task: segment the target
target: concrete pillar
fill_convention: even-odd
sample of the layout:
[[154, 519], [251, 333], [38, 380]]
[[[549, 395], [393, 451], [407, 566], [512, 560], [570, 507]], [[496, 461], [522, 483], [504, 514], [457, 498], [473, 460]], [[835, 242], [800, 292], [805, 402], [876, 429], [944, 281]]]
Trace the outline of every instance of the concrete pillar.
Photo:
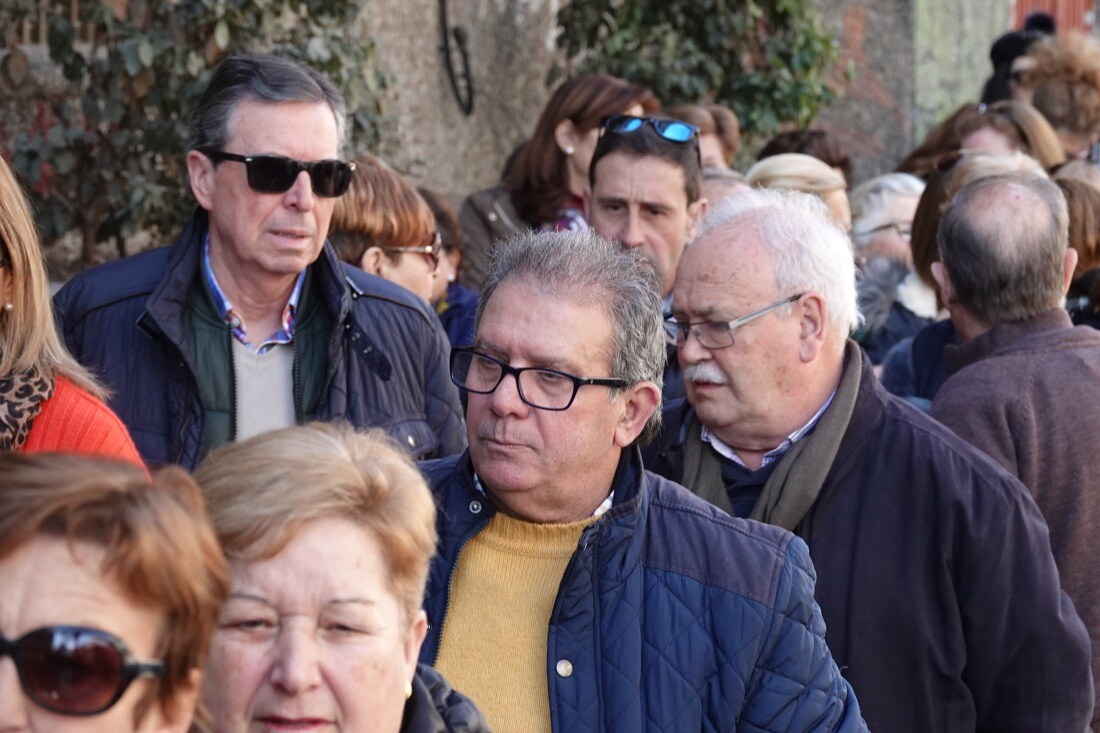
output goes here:
[[937, 122], [963, 103], [979, 99], [982, 84], [992, 70], [987, 54], [993, 41], [1011, 27], [1013, 0], [817, 0], [818, 9], [841, 41], [841, 65], [853, 67], [856, 77], [846, 87], [844, 97], [822, 112], [816, 124], [836, 133], [845, 143], [855, 162], [855, 183], [891, 170]]

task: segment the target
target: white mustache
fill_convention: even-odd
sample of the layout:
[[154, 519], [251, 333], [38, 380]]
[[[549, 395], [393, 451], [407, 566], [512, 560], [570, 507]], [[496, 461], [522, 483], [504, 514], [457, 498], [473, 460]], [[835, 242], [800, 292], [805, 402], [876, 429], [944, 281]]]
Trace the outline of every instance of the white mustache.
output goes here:
[[727, 383], [727, 379], [720, 369], [712, 362], [702, 362], [704, 363], [688, 365], [684, 369], [683, 376], [686, 381], [697, 381], [723, 385]]

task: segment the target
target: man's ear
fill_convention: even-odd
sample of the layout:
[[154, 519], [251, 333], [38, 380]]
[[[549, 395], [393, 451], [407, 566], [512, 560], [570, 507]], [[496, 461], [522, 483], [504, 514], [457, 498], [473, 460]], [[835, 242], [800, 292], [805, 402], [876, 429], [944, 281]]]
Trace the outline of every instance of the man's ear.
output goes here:
[[661, 398], [660, 388], [652, 382], [644, 381], [627, 388], [622, 402], [622, 412], [614, 433], [614, 442], [621, 448], [625, 448], [632, 444], [643, 431], [648, 421], [660, 404]]
[[933, 277], [937, 284], [939, 291], [941, 300], [948, 309], [957, 304], [953, 286], [946, 265], [941, 261], [936, 261], [931, 264], [931, 270]]
[[187, 153], [186, 161], [190, 186], [194, 196], [201, 207], [208, 211], [212, 211], [216, 190], [215, 165], [206, 155], [196, 150], [192, 150]]
[[1073, 280], [1073, 276], [1079, 260], [1079, 254], [1073, 247], [1067, 247], [1064, 264], [1063, 283], [1063, 296], [1068, 290]]
[[799, 355], [802, 361], [807, 363], [813, 361], [821, 351], [826, 340], [829, 313], [827, 303], [821, 295], [812, 292], [805, 295], [792, 305], [799, 317]]
[[359, 267], [366, 272], [374, 275], [383, 276], [383, 272], [386, 256], [381, 248], [372, 246], [366, 249], [360, 259]]
[[707, 211], [708, 203], [707, 199], [701, 197], [693, 203], [688, 206], [688, 215], [687, 242], [689, 243], [694, 240], [697, 234], [699, 223]]

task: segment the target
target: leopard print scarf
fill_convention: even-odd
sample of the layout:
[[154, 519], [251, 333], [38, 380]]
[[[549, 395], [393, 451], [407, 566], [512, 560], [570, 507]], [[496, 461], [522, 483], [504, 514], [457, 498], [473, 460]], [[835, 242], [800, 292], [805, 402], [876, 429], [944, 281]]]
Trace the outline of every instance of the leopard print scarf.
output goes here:
[[41, 411], [43, 403], [52, 395], [54, 388], [54, 381], [35, 370], [30, 372], [11, 376], [0, 380], [0, 450], [16, 451], [20, 449], [28, 437], [33, 421]]

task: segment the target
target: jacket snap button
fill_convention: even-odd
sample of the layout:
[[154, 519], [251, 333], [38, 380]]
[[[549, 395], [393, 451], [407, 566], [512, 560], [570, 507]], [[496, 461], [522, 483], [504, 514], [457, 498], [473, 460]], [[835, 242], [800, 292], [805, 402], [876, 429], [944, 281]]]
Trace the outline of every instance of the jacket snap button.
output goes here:
[[573, 672], [573, 664], [567, 659], [560, 659], [556, 665], [556, 671], [559, 676], [563, 678], [567, 678], [571, 676]]
[[472, 513], [477, 514], [481, 512], [482, 508], [482, 503], [476, 500], [472, 500], [469, 505], [469, 509]]

